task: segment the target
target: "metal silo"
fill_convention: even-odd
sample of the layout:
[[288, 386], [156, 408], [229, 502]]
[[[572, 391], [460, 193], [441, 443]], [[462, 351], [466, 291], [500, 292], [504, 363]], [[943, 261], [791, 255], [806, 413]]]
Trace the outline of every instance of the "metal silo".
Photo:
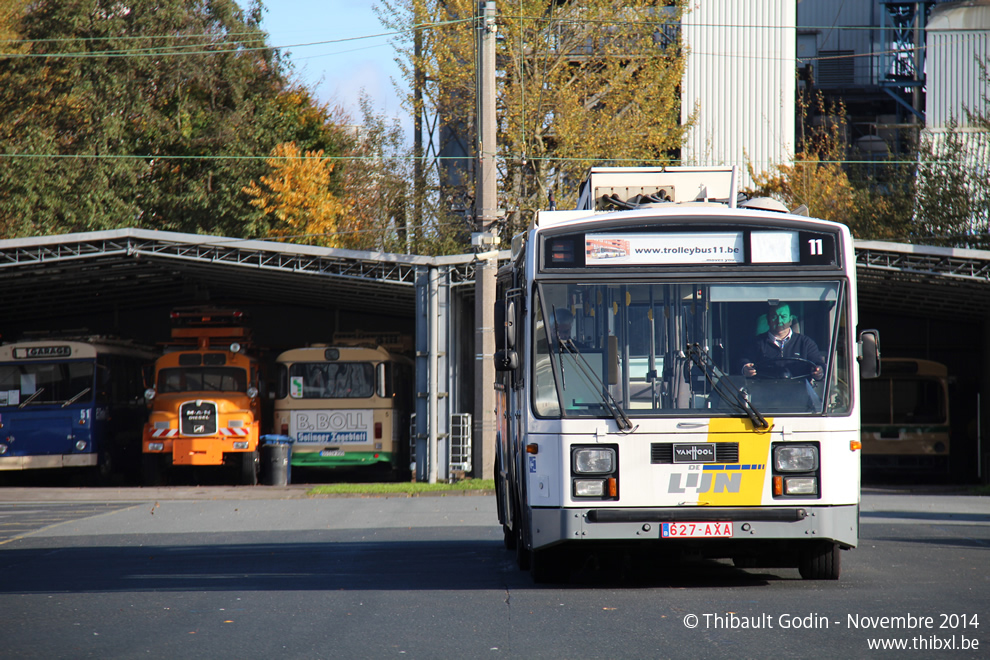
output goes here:
[[[936, 5], [931, 12], [926, 35], [927, 67], [926, 131], [934, 148], [940, 152], [945, 146], [950, 123], [955, 120], [957, 134], [965, 151], [964, 166], [972, 177], [985, 179], [990, 171], [990, 132], [978, 126], [969, 118], [969, 112], [990, 119], [986, 76], [981, 66], [990, 65], [990, 0], [967, 0]], [[972, 221], [974, 230], [984, 231], [988, 220], [984, 211], [978, 211]]]
[[736, 0], [707, 0], [695, 4], [682, 21], [684, 42], [689, 49], [682, 96], [682, 121], [686, 121], [697, 109], [697, 123], [688, 136], [682, 152], [683, 163], [690, 165], [739, 165], [742, 186], [752, 185], [745, 168], [748, 161], [758, 171], [765, 171], [776, 163], [788, 162], [794, 152], [795, 116], [796, 3], [792, 0], [762, 0], [758, 2], [740, 2]]
[[927, 80], [926, 123], [928, 128], [935, 132], [943, 131], [953, 117], [960, 128], [969, 127], [966, 109], [987, 115], [990, 111], [986, 104], [987, 85], [978, 62], [987, 62], [990, 55], [990, 0], [967, 0], [938, 4], [932, 10], [928, 21], [926, 42], [927, 52]]

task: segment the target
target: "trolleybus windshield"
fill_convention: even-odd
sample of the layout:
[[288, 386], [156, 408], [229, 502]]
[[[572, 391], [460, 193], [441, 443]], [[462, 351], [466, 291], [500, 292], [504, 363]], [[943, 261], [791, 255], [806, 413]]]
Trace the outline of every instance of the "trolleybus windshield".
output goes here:
[[86, 402], [92, 399], [94, 372], [94, 362], [75, 362], [11, 364], [0, 364], [0, 406], [18, 406], [73, 402]]
[[[629, 279], [603, 282], [543, 282], [537, 286], [538, 304], [534, 306], [534, 406], [539, 417], [614, 417], [617, 409], [630, 417], [691, 414], [721, 416], [748, 414], [747, 404], [762, 414], [848, 414], [850, 401], [849, 378], [848, 323], [843, 311], [844, 288], [840, 280], [785, 282], [646, 282]], [[776, 354], [761, 348], [761, 344], [776, 346], [770, 333], [770, 314], [786, 315], [794, 344]]]
[[375, 370], [372, 362], [307, 362], [292, 364], [289, 368], [289, 395], [295, 399], [369, 398], [375, 394]]

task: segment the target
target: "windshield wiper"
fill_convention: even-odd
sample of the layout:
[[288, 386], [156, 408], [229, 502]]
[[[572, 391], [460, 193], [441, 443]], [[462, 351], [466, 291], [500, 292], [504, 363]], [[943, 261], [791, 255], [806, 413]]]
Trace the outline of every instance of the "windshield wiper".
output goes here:
[[687, 355], [702, 371], [715, 392], [733, 403], [749, 417], [756, 429], [766, 429], [770, 426], [763, 415], [752, 405], [748, 392], [731, 381], [721, 369], [714, 362], [708, 352], [697, 343], [688, 346]]
[[26, 399], [19, 404], [19, 408], [23, 408], [31, 402], [41, 394], [45, 389], [43, 386], [33, 393]]
[[73, 403], [89, 392], [91, 389], [90, 387], [86, 387], [78, 393], [69, 399], [64, 402], [61, 407], [63, 408]]
[[[597, 391], [601, 400], [605, 407], [616, 421], [620, 431], [627, 434], [633, 432], [635, 428], [626, 413], [609, 392], [608, 388], [588, 362], [574, 343], [573, 339], [564, 339], [559, 341], [560, 346], [569, 354], [575, 357], [575, 364], [587, 380], [597, 386]], [[560, 369], [563, 370], [563, 364]]]

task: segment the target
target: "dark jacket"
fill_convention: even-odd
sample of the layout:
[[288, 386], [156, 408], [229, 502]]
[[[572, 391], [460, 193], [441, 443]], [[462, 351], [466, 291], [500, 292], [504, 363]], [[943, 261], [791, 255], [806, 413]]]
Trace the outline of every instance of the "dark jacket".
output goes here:
[[811, 361], [824, 369], [826, 365], [825, 360], [821, 354], [817, 345], [812, 339], [806, 336], [792, 331], [791, 337], [782, 348], [778, 347], [768, 333], [764, 333], [758, 337], [750, 352], [752, 356], [743, 358], [742, 364], [756, 363], [764, 359], [783, 358], [799, 358]]

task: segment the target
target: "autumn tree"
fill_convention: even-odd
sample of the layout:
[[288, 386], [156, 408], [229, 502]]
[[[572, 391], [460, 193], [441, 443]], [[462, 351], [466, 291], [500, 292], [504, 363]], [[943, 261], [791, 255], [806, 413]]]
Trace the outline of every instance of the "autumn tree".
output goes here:
[[441, 209], [431, 208], [429, 212], [416, 214], [415, 210], [423, 206], [414, 204], [415, 192], [412, 183], [414, 178], [411, 148], [399, 121], [374, 110], [369, 98], [362, 92], [359, 102], [361, 118], [353, 149], [346, 154], [347, 171], [344, 175], [344, 186], [359, 233], [354, 244], [366, 249], [375, 249], [398, 253], [433, 254], [462, 253], [465, 247], [457, 238]]
[[[507, 237], [527, 226], [535, 209], [546, 208], [548, 195], [553, 192], [562, 208], [574, 204], [579, 183], [591, 165], [656, 165], [674, 162], [689, 125], [680, 124], [680, 81], [685, 67], [678, 26], [685, 2], [589, 0], [582, 2], [530, 0], [509, 3], [499, 3], [497, 55], [497, 139], [500, 197], [508, 212], [502, 237]], [[411, 89], [422, 88], [422, 108], [412, 96], [409, 104], [415, 113], [426, 107], [444, 129], [439, 151], [458, 140], [469, 155], [473, 154], [476, 45], [475, 0], [383, 0], [380, 15], [387, 26], [407, 31], [408, 38], [399, 45], [400, 63]], [[443, 194], [470, 201], [472, 186], [466, 170], [451, 178]], [[422, 40], [418, 57], [413, 39], [417, 29]]]
[[[819, 95], [813, 100], [817, 105], [819, 115], [827, 119], [819, 125], [811, 127], [800, 142], [800, 149], [789, 163], [775, 164], [769, 172], [756, 172], [751, 164], [746, 165], [755, 186], [747, 194], [775, 197], [791, 210], [803, 205], [807, 207], [811, 216], [848, 224], [856, 209], [856, 194], [843, 167], [846, 150], [844, 135], [844, 112], [841, 107], [829, 108], [827, 112], [824, 99]], [[802, 114], [807, 117], [808, 105], [801, 105]]]
[[322, 150], [301, 152], [293, 142], [276, 146], [267, 162], [272, 171], [244, 188], [244, 192], [251, 198], [250, 203], [270, 217], [267, 237], [289, 238], [294, 242], [331, 247], [350, 247], [353, 234], [349, 205], [331, 192], [331, 179], [334, 163], [325, 158]]
[[[135, 226], [188, 232], [248, 236], [266, 236], [270, 216], [251, 204], [243, 189], [268, 171], [265, 159], [278, 144], [294, 143], [300, 150], [336, 154], [347, 144], [324, 110], [314, 104], [308, 92], [291, 83], [291, 68], [268, 43], [260, 24], [263, 7], [255, 1], [246, 13], [232, 0], [130, 0], [124, 4], [115, 0], [32, 0], [8, 25], [21, 39], [2, 48], [0, 60], [0, 235], [8, 237]], [[340, 173], [332, 172], [329, 185], [339, 185]]]
[[[914, 154], [889, 154], [887, 158], [869, 163], [849, 163], [850, 146], [846, 136], [846, 111], [841, 103], [827, 103], [820, 93], [810, 97], [800, 96], [797, 101], [802, 130], [799, 141], [799, 148], [790, 163], [777, 163], [768, 171], [756, 172], [751, 164], [746, 166], [754, 183], [752, 189], [745, 191], [750, 196], [771, 196], [792, 210], [804, 205], [811, 216], [846, 224], [857, 238], [881, 240], [905, 240], [911, 231], [915, 189], [915, 171]], [[820, 120], [811, 122], [812, 115]]]

